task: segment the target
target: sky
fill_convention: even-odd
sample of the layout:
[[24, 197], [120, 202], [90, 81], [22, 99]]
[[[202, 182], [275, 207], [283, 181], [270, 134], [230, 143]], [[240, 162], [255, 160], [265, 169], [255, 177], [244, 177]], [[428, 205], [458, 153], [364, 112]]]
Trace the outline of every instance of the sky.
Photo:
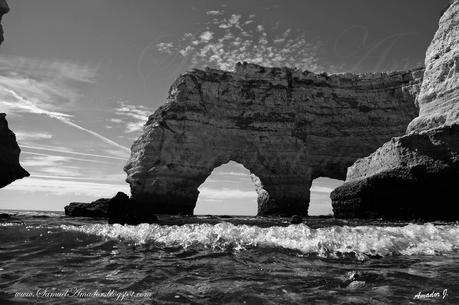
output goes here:
[[[32, 176], [19, 180], [0, 190], [0, 209], [62, 210], [70, 201], [88, 202], [103, 197], [111, 197], [119, 191], [130, 192], [122, 169], [129, 156], [130, 145], [140, 134], [148, 116], [164, 102], [170, 85], [180, 74], [195, 68], [211, 67], [231, 70], [239, 60], [271, 66], [289, 66], [311, 71], [335, 73], [350, 72], [356, 73], [403, 70], [423, 65], [425, 52], [437, 28], [440, 15], [449, 0], [297, 0], [235, 0], [229, 1], [207, 0], [134, 0], [130, 1], [114, 0], [15, 0], [9, 1], [10, 11], [3, 19], [6, 40], [0, 47], [0, 112], [6, 112], [10, 128], [15, 132], [22, 150], [21, 163]], [[215, 170], [202, 186], [195, 214], [212, 214], [256, 215], [256, 194], [247, 171], [242, 165], [232, 162]], [[311, 215], [332, 213], [329, 194], [342, 181], [320, 178], [313, 182], [310, 210]]]

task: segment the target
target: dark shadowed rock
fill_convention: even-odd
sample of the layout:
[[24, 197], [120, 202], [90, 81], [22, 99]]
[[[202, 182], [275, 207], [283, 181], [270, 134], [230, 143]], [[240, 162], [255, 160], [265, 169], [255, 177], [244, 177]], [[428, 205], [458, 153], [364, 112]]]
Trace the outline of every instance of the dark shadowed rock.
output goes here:
[[136, 225], [142, 223], [154, 223], [158, 221], [157, 217], [152, 211], [152, 209], [150, 205], [138, 203], [133, 199], [128, 197], [127, 195], [121, 192], [118, 192], [117, 195], [110, 200], [109, 207], [108, 211], [109, 223], [115, 223], [132, 225]]
[[302, 217], [301, 217], [297, 215], [293, 215], [291, 218], [290, 223], [293, 224], [301, 224], [302, 222]]
[[420, 218], [428, 220], [459, 220], [459, 205], [455, 204], [459, 196], [459, 125], [454, 125], [434, 129], [393, 139], [367, 158], [357, 161], [349, 170], [347, 182], [333, 191], [331, 195], [335, 217], [346, 218], [376, 218], [412, 220]]
[[9, 214], [5, 213], [0, 213], [0, 220], [8, 220], [12, 218], [13, 217]]
[[24, 169], [22, 167], [19, 162], [20, 149], [16, 141], [15, 134], [8, 128], [8, 124], [6, 120], [6, 114], [0, 112], [0, 188], [5, 186], [11, 183], [16, 180], [29, 176], [29, 173]]
[[166, 103], [150, 116], [143, 133], [132, 145], [131, 156], [125, 168], [132, 195], [138, 203], [150, 205], [154, 213], [192, 215], [199, 193], [198, 188], [215, 168], [230, 161], [239, 162], [251, 172], [258, 196], [258, 215], [307, 215], [312, 179], [323, 176], [344, 180], [347, 167], [357, 159], [370, 153], [392, 137], [403, 133], [407, 125], [418, 113], [415, 102], [424, 70], [388, 73], [326, 75], [286, 68], [269, 68], [246, 63], [237, 65], [234, 72], [211, 69], [192, 71], [180, 76], [171, 87]]
[[151, 211], [151, 206], [139, 204], [133, 199], [129, 198], [129, 196], [122, 192], [118, 192], [113, 198], [107, 199], [103, 198], [90, 203], [81, 203], [77, 202], [71, 203], [64, 208], [66, 216], [79, 217], [97, 217], [108, 218], [109, 223], [115, 223], [135, 225], [142, 223], [150, 223], [157, 222], [157, 218]]
[[358, 160], [348, 170], [346, 183], [333, 191], [331, 195], [335, 217], [347, 218], [351, 217], [364, 218], [443, 220], [459, 220], [459, 206], [457, 202], [459, 195], [459, 1], [455, 0], [445, 12], [440, 20], [439, 28], [427, 52], [425, 64], [426, 68], [418, 100], [420, 107], [420, 115], [409, 124], [406, 135], [392, 139], [368, 157]]
[[65, 212], [65, 215], [73, 217], [108, 217], [108, 208], [110, 199], [106, 199], [102, 198], [90, 203], [73, 202], [64, 208]]

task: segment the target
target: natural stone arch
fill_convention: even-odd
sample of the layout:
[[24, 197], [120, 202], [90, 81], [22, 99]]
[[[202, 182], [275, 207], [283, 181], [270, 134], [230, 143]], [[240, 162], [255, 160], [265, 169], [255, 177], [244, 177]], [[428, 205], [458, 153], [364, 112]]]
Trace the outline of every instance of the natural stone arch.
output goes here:
[[[264, 138], [257, 135], [248, 138], [236, 131], [231, 135], [218, 134], [219, 130], [209, 125], [190, 126], [185, 124], [171, 125], [162, 122], [148, 134], [155, 139], [149, 149], [150, 155], [145, 155], [143, 149], [135, 153], [137, 159], [142, 160], [142, 168], [132, 168], [127, 165], [125, 170], [134, 172], [130, 179], [132, 195], [140, 202], [146, 202], [154, 206], [155, 213], [186, 214], [192, 214], [199, 194], [198, 188], [211, 174], [214, 169], [231, 161], [237, 162], [249, 170], [258, 195], [258, 214], [281, 214], [291, 210], [298, 214], [307, 214], [310, 180], [310, 174], [304, 150], [304, 144], [284, 136], [270, 139], [279, 142], [287, 150], [282, 153], [272, 151], [262, 143]], [[244, 145], [240, 145], [240, 138], [245, 138]]]
[[366, 75], [322, 75], [284, 68], [268, 68], [247, 64], [237, 64], [235, 73], [209, 69], [205, 71], [196, 70], [182, 75], [171, 87], [166, 104], [160, 107], [149, 119], [144, 128], [144, 132], [134, 143], [131, 150], [131, 157], [125, 169], [133, 198], [138, 202], [148, 204], [154, 213], [192, 214], [198, 195], [198, 188], [211, 173], [213, 169], [232, 160], [243, 165], [257, 176], [259, 215], [274, 214], [307, 214], [311, 180], [321, 176], [344, 180], [347, 167], [357, 159], [369, 153], [384, 142], [403, 131], [410, 120], [415, 117], [417, 110], [414, 102], [422, 75], [422, 70], [391, 73], [378, 73]]
[[257, 215], [257, 195], [255, 185], [251, 177], [252, 173], [240, 163], [231, 161], [214, 169], [209, 177], [198, 187], [199, 194], [194, 212], [195, 215], [223, 215], [246, 216], [253, 216]]

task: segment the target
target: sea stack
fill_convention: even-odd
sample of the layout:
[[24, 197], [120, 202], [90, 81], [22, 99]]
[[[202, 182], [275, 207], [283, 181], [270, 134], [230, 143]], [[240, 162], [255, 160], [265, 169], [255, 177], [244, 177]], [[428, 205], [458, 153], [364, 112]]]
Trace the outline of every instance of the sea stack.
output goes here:
[[230, 161], [236, 161], [250, 170], [258, 195], [258, 215], [307, 216], [312, 179], [323, 176], [340, 179], [345, 178], [347, 168], [357, 159], [369, 154], [392, 137], [404, 132], [408, 123], [419, 113], [415, 101], [422, 81], [423, 69], [402, 72], [384, 73], [327, 75], [287, 68], [269, 68], [253, 64], [239, 63], [233, 72], [211, 69], [191, 71], [180, 76], [171, 87], [166, 103], [150, 116], [142, 134], [132, 146], [130, 159], [125, 167], [133, 198], [139, 203], [151, 206], [154, 214], [192, 214], [199, 194], [198, 189], [215, 168]]
[[346, 218], [424, 219], [429, 220], [459, 220], [459, 206], [456, 201], [459, 196], [459, 0], [454, 0], [441, 18], [438, 29], [432, 42], [427, 51], [425, 63], [425, 71], [421, 88], [417, 101], [420, 107], [419, 116], [410, 123], [405, 135], [392, 139], [368, 157], [359, 160], [349, 168], [345, 184], [333, 191], [331, 195], [335, 217]]

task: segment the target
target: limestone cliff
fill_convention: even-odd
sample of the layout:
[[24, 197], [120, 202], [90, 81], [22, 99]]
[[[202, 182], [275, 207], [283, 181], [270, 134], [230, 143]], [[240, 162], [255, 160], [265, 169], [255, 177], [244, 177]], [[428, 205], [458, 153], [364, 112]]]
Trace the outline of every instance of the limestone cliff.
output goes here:
[[335, 216], [340, 217], [376, 217], [406, 219], [418, 218], [455, 220], [459, 219], [459, 208], [456, 203], [459, 193], [459, 56], [459, 1], [455, 0], [440, 20], [439, 28], [428, 50], [425, 63], [426, 69], [418, 100], [420, 108], [419, 116], [410, 123], [405, 136], [394, 138], [368, 157], [359, 160], [348, 169], [346, 183], [331, 194]]
[[8, 128], [8, 124], [5, 117], [6, 116], [4, 113], [0, 113], [0, 188], [5, 186], [16, 180], [29, 176], [29, 173], [22, 168], [19, 163], [19, 159], [20, 149], [16, 141], [16, 138], [13, 132]]
[[151, 204], [154, 213], [192, 214], [198, 195], [198, 188], [211, 173], [213, 169], [232, 160], [240, 163], [250, 170], [258, 193], [258, 214], [307, 214], [311, 181], [320, 176], [343, 179], [348, 166], [358, 158], [367, 155], [393, 136], [403, 133], [407, 125], [419, 112], [414, 102], [422, 80], [423, 70], [419, 69], [407, 72], [381, 73], [359, 75], [345, 74], [335, 75], [317, 74], [284, 68], [268, 68], [252, 64], [238, 64], [234, 73], [211, 69], [193, 71], [180, 76], [172, 86], [166, 103], [150, 116], [143, 133], [133, 144], [130, 159], [125, 168], [132, 195], [139, 202]]

